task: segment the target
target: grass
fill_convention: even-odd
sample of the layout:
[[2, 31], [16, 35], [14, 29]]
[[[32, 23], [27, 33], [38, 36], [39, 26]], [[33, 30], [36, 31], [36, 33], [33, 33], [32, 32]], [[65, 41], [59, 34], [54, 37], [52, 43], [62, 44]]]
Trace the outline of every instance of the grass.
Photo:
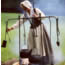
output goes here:
[[65, 56], [65, 30], [64, 30], [61, 32], [62, 36], [62, 44], [61, 42], [62, 47], [62, 51], [64, 56]]
[[65, 61], [62, 62], [56, 65], [65, 65]]
[[[2, 43], [2, 42], [5, 38], [5, 36], [6, 24], [5, 24], [8, 19], [13, 18], [17, 18], [19, 14], [9, 13], [1, 13], [1, 45]], [[11, 46], [15, 43], [13, 42], [14, 43], [9, 42], [8, 34], [6, 40], [7, 38], [7, 47], [5, 48], [1, 48], [1, 60], [2, 62], [6, 61], [15, 57], [17, 58], [17, 56], [13, 54], [10, 50], [11, 49], [10, 46]], [[9, 32], [9, 34], [12, 40], [13, 38], [14, 40], [15, 31], [11, 31], [13, 32]], [[9, 28], [13, 23], [14, 25], [14, 20], [12, 23], [12, 20], [9, 24]]]

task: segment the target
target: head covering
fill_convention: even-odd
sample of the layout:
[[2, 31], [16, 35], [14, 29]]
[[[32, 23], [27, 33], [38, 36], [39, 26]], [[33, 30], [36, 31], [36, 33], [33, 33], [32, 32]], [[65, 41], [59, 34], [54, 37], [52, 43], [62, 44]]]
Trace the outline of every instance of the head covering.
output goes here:
[[31, 9], [32, 8], [32, 4], [27, 0], [24, 1], [19, 4], [22, 5], [26, 7], [27, 8]]

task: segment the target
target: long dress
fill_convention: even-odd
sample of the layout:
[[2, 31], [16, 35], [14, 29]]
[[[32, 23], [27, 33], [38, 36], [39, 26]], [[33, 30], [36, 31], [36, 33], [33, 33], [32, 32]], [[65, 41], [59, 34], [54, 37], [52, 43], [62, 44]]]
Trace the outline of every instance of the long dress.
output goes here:
[[[28, 40], [28, 49], [32, 49], [33, 51], [32, 50], [32, 55], [34, 55], [47, 56], [50, 63], [51, 61], [53, 64], [53, 53], [51, 43], [50, 37], [49, 37], [44, 25], [41, 21], [42, 20], [33, 19], [35, 20], [32, 20], [33, 23], [30, 28]], [[41, 12], [41, 14], [42, 14], [42, 13]]]

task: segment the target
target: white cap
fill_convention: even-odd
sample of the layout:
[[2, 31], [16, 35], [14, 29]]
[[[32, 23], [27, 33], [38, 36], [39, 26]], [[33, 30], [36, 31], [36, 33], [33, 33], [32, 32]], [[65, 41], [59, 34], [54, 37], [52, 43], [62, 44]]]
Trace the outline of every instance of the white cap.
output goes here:
[[27, 8], [31, 9], [32, 8], [32, 4], [27, 0], [24, 1], [19, 4], [22, 5], [26, 7]]

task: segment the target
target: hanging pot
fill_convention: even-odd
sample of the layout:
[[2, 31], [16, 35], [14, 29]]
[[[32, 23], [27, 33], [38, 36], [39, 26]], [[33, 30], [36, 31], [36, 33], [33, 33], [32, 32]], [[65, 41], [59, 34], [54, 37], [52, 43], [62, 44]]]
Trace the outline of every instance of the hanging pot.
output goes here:
[[[1, 47], [5, 48], [7, 43], [6, 37], [6, 33], [7, 33], [5, 29], [5, 40], [3, 40]], [[7, 28], [7, 23], [6, 25], [6, 30]]]
[[3, 40], [3, 42], [1, 46], [2, 47], [4, 47], [5, 49], [7, 42], [7, 40]]

